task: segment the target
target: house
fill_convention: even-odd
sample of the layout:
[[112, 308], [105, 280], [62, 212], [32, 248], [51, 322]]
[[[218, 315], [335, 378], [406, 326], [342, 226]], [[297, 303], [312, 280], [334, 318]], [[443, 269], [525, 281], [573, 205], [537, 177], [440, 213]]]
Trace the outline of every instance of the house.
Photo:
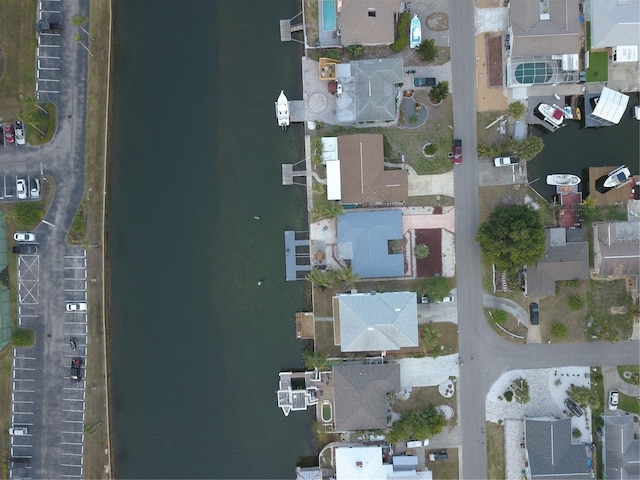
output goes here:
[[[387, 463], [384, 463], [382, 447], [376, 446], [340, 446], [335, 449], [335, 474], [334, 478], [337, 480], [383, 480], [406, 479], [432, 480], [432, 472], [426, 470], [418, 472], [415, 468], [410, 470], [402, 470], [394, 469], [395, 465]], [[418, 457], [405, 457], [408, 459]]]
[[384, 122], [391, 123], [396, 120], [397, 100], [401, 86], [404, 81], [403, 58], [397, 58], [361, 60], [343, 64], [336, 65], [337, 82], [343, 92], [336, 96], [336, 119], [338, 124], [350, 124]]
[[586, 449], [584, 443], [572, 444], [572, 430], [570, 418], [560, 420], [535, 418], [526, 418], [524, 423], [525, 437], [525, 456], [528, 462], [530, 471], [530, 478], [534, 479], [539, 478], [551, 479], [556, 478], [570, 478], [578, 480], [589, 479], [590, 467]]
[[591, 17], [591, 47], [599, 49], [612, 48], [612, 63], [638, 62], [638, 50], [640, 46], [640, 0], [598, 0], [590, 2]]
[[390, 292], [380, 293], [372, 292], [370, 293], [361, 293], [341, 294], [333, 297], [334, 339], [336, 345], [341, 345], [341, 352], [359, 352], [390, 351], [399, 350], [404, 347], [416, 347], [419, 343], [416, 292]]
[[593, 226], [594, 250], [594, 269], [598, 275], [616, 277], [628, 275], [638, 276], [640, 272], [640, 221], [635, 221], [600, 223]]
[[400, 11], [400, 2], [396, 0], [339, 0], [338, 5], [338, 25], [341, 44], [345, 46], [359, 44], [364, 46], [379, 45], [389, 45], [395, 41], [395, 14]]
[[546, 242], [546, 248], [544, 256], [533, 265], [527, 266], [527, 296], [535, 298], [541, 298], [555, 296], [555, 285], [557, 281], [570, 280], [588, 280], [590, 275], [589, 268], [589, 249], [584, 230], [580, 229], [550, 228], [545, 230]]
[[388, 407], [387, 395], [392, 394], [400, 390], [400, 366], [396, 364], [341, 364], [333, 366], [335, 431], [342, 432], [365, 430], [386, 429], [388, 425], [387, 419]]
[[347, 211], [338, 217], [337, 226], [338, 259], [342, 262], [350, 263], [353, 273], [357, 274], [361, 279], [372, 278], [402, 277], [405, 273], [404, 260], [404, 255], [400, 253], [390, 253], [391, 241], [402, 241], [403, 237], [402, 212], [398, 210], [376, 210], [374, 211]]
[[554, 1], [550, 0], [510, 0], [509, 5], [509, 23], [510, 46], [507, 59], [507, 86], [514, 87], [538, 84], [569, 83], [577, 82], [579, 78], [579, 59], [581, 48], [582, 32], [580, 22], [579, 0]]
[[277, 391], [277, 397], [278, 405], [287, 417], [291, 411], [301, 411], [306, 410], [308, 406], [315, 405], [318, 403], [318, 386], [323, 381], [318, 371], [294, 372], [288, 371], [279, 373], [279, 387]]
[[609, 479], [618, 478], [629, 479], [636, 478], [640, 478], [640, 440], [634, 437], [634, 431], [633, 416], [629, 415], [619, 415], [617, 416], [603, 416], [604, 422], [603, 434], [604, 436], [602, 455], [602, 462], [604, 470], [604, 477]]
[[[343, 205], [364, 206], [381, 206], [398, 205], [404, 203], [408, 197], [408, 176], [404, 169], [385, 170], [383, 136], [379, 134], [357, 134], [337, 137], [335, 143], [329, 138], [323, 139], [323, 158], [327, 167], [327, 195], [329, 200], [339, 200]], [[327, 150], [325, 157], [325, 145]]]

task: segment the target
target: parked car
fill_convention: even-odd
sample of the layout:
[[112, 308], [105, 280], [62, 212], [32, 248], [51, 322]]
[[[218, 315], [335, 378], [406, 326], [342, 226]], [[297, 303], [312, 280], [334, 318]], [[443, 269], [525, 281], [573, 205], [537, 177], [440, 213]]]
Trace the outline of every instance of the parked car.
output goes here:
[[12, 143], [14, 143], [14, 139], [15, 133], [14, 125], [12, 123], [8, 123], [4, 125], [4, 134], [5, 140], [7, 144]]
[[18, 145], [23, 145], [26, 143], [25, 136], [25, 132], [23, 124], [20, 120], [16, 120], [14, 129], [15, 133], [15, 140]]
[[13, 427], [9, 428], [9, 435], [17, 436], [21, 436], [29, 434], [28, 433], [28, 427], [24, 426], [18, 426], [14, 425]]
[[415, 77], [414, 80], [414, 86], [417, 87], [432, 87], [436, 85], [436, 78], [432, 77]]
[[459, 138], [454, 140], [453, 155], [453, 163], [456, 164], [461, 164], [462, 162], [462, 142]]
[[26, 199], [27, 197], [27, 183], [25, 179], [19, 178], [16, 181], [17, 198], [20, 199]]
[[12, 250], [14, 254], [36, 254], [38, 250], [38, 249], [36, 244], [19, 244], [21, 245], [14, 246]]
[[583, 415], [583, 410], [574, 401], [569, 398], [566, 398], [564, 402], [565, 406], [575, 415], [579, 417]]
[[536, 303], [531, 303], [530, 306], [530, 321], [531, 325], [539, 325], [539, 305]]
[[446, 450], [442, 449], [443, 450], [438, 450], [430, 451], [429, 454], [429, 459], [430, 461], [434, 461], [447, 460], [448, 458], [448, 454]]
[[618, 409], [619, 399], [619, 393], [616, 391], [610, 391], [609, 394], [608, 406], [609, 410], [616, 410]]
[[497, 167], [515, 165], [519, 163], [519, 159], [515, 157], [498, 157], [494, 158], [494, 165]]
[[439, 302], [436, 303], [449, 303], [454, 302], [454, 296], [451, 295], [443, 297]]
[[427, 294], [423, 294], [420, 300], [420, 303], [427, 304], [429, 303], [429, 298]]
[[39, 33], [46, 33], [61, 34], [61, 27], [60, 23], [49, 22], [45, 20], [41, 20], [37, 25], [37, 29]]
[[79, 357], [73, 357], [72, 359], [71, 366], [70, 377], [72, 381], [78, 382], [82, 380], [81, 371], [82, 359]]
[[28, 232], [16, 232], [14, 235], [14, 240], [18, 242], [34, 242], [36, 238], [34, 233]]
[[40, 180], [37, 178], [31, 178], [30, 183], [30, 194], [31, 198], [37, 199], [40, 198]]
[[66, 311], [69, 312], [83, 312], [87, 310], [87, 303], [85, 302], [70, 302], [66, 303]]

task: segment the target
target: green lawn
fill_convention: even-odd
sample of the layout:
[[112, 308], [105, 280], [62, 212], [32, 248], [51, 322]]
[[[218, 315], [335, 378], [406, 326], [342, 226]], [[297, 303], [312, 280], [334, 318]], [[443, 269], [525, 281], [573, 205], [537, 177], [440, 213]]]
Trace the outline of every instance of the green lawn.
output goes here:
[[608, 56], [607, 52], [589, 52], [589, 67], [586, 72], [586, 82], [606, 82], [608, 79]]
[[622, 365], [618, 367], [618, 373], [621, 379], [628, 383], [635, 385], [640, 385], [640, 365]]
[[637, 398], [632, 397], [619, 392], [619, 403], [618, 408], [626, 412], [633, 413], [640, 415], [640, 403]]

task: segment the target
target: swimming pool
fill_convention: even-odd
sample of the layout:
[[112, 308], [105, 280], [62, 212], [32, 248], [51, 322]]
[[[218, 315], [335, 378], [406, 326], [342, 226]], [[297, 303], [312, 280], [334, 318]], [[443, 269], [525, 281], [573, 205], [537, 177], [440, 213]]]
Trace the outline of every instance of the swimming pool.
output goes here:
[[335, 31], [337, 26], [336, 21], [336, 9], [335, 0], [322, 0], [322, 30], [327, 31]]
[[526, 62], [528, 63], [523, 63], [517, 66], [515, 70], [515, 77], [516, 81], [522, 84], [539, 84], [548, 82], [554, 73], [553, 66], [546, 62]]

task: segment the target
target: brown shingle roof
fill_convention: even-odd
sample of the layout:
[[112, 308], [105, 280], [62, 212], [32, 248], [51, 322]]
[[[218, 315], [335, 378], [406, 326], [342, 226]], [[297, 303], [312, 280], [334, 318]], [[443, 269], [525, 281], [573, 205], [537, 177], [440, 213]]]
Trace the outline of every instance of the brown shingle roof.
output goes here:
[[[394, 13], [399, 10], [400, 2], [396, 0], [342, 0], [342, 4], [338, 14], [338, 26], [340, 30], [342, 45], [351, 45], [355, 44], [368, 45], [391, 44], [395, 39], [394, 30], [395, 24]], [[375, 10], [375, 16], [368, 15], [370, 10]]]
[[358, 134], [338, 137], [338, 154], [340, 165], [342, 203], [365, 204], [379, 204], [403, 202], [407, 200], [408, 194], [408, 180], [406, 171], [401, 169], [393, 170], [384, 170], [383, 136], [379, 134]]

